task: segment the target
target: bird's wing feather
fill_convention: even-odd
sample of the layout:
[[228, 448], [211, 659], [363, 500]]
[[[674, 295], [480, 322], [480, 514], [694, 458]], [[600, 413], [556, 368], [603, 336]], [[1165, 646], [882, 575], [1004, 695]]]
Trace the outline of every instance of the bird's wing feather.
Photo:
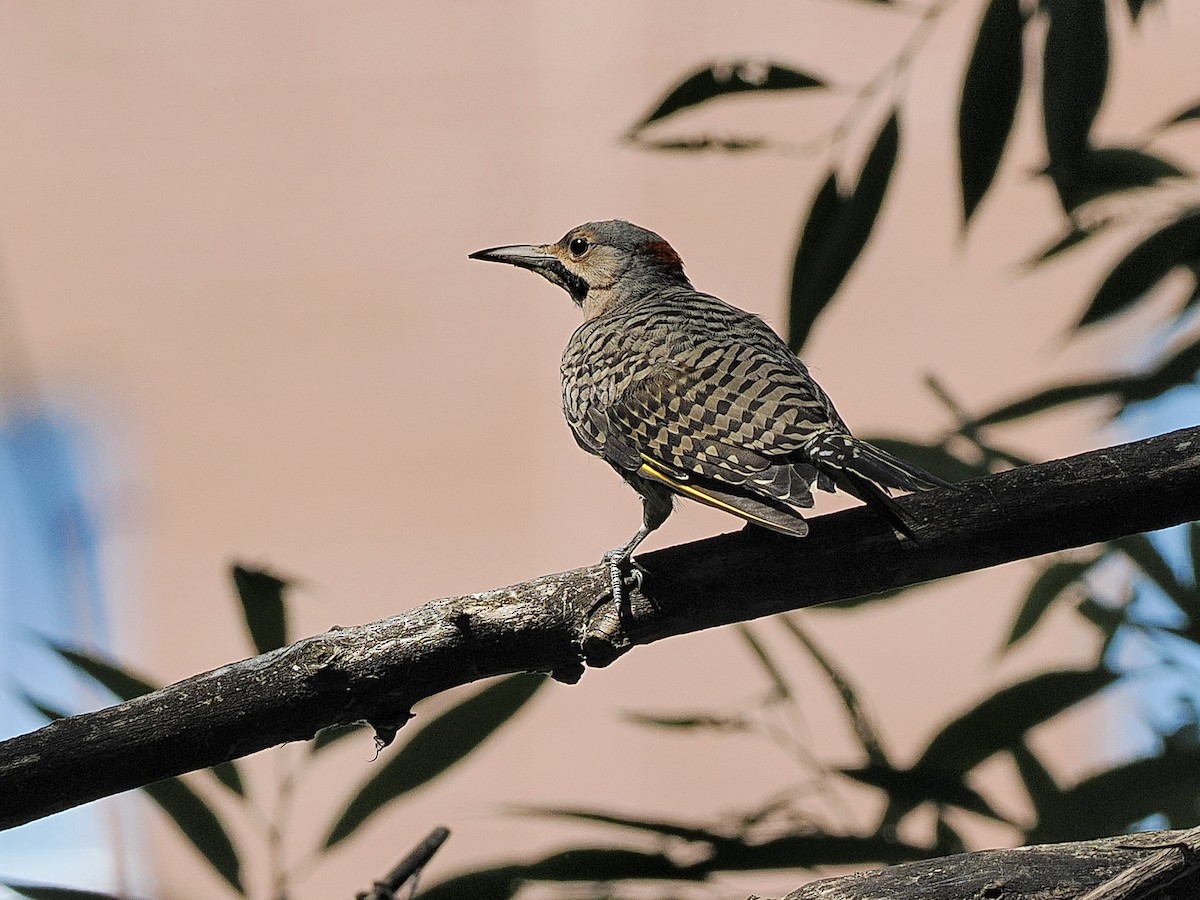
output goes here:
[[[637, 466], [649, 465], [677, 486], [683, 483], [733, 497], [747, 497], [758, 506], [765, 500], [777, 512], [790, 506], [812, 507], [812, 487], [818, 477], [816, 468], [791, 455], [800, 444], [798, 435], [789, 438], [781, 429], [798, 420], [796, 397], [790, 403], [766, 401], [767, 410], [760, 409], [735, 383], [723, 386], [713, 374], [689, 359], [651, 368], [632, 381], [614, 402], [605, 409], [605, 458], [627, 470], [635, 468], [628, 463], [636, 456]], [[802, 432], [811, 436], [811, 426]]]
[[737, 494], [722, 490], [711, 483], [690, 479], [684, 480], [667, 473], [658, 461], [648, 457], [643, 457], [643, 463], [636, 472], [644, 478], [664, 484], [679, 494], [740, 517], [759, 526], [796, 537], [804, 537], [808, 532], [808, 524], [800, 514], [783, 503], [777, 501], [773, 503], [767, 497], [760, 500], [744, 494]]

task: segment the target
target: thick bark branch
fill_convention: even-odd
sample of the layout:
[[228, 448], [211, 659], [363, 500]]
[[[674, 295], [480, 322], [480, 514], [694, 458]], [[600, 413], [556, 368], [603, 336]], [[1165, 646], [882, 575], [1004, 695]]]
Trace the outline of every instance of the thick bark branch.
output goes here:
[[976, 852], [892, 866], [888, 868], [815, 881], [787, 895], [782, 900], [1018, 900], [1157, 900], [1200, 896], [1200, 829], [1103, 838], [1096, 840]]
[[1200, 427], [974, 480], [954, 489], [900, 498], [906, 512], [919, 523], [920, 544], [898, 539], [884, 523], [862, 508], [816, 518], [807, 539], [797, 540], [749, 529], [639, 557], [649, 576], [618, 620], [606, 599], [607, 579], [601, 566], [550, 575], [516, 586], [469, 596], [435, 600], [393, 618], [312, 636], [280, 650], [201, 674], [124, 704], [56, 722], [0, 744], [0, 828], [7, 828], [92, 800], [289, 741], [310, 739], [320, 728], [366, 719], [388, 740], [420, 699], [485, 677], [519, 671], [545, 671], [566, 682], [579, 679], [585, 663], [604, 666], [633, 646], [692, 631], [889, 589], [1200, 518]]

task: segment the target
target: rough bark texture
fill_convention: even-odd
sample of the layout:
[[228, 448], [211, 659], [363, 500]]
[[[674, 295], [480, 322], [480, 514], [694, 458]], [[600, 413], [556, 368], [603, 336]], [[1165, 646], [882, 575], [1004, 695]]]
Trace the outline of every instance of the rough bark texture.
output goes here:
[[366, 719], [388, 741], [419, 699], [484, 677], [520, 671], [545, 671], [568, 683], [581, 677], [584, 665], [606, 665], [633, 646], [692, 631], [858, 596], [1200, 518], [1200, 427], [975, 480], [958, 487], [901, 498], [902, 507], [920, 524], [920, 543], [900, 539], [865, 508], [816, 518], [807, 539], [797, 540], [749, 529], [639, 557], [648, 577], [619, 617], [607, 602], [607, 580], [602, 566], [540, 577], [527, 583], [469, 596], [435, 600], [393, 618], [312, 636], [283, 649], [196, 676], [125, 704], [62, 720], [0, 744], [0, 828], [8, 828], [85, 802], [293, 740], [307, 740], [322, 728]]
[[1080, 842], [983, 851], [899, 865], [875, 871], [825, 879], [806, 885], [781, 900], [1069, 900], [1162, 900], [1200, 897], [1200, 828], [1187, 831], [1160, 832]]

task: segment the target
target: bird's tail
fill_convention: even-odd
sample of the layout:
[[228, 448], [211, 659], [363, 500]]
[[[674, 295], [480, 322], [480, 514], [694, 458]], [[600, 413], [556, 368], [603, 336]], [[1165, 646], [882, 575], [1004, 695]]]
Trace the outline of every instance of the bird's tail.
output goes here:
[[828, 472], [838, 486], [862, 500], [901, 533], [917, 541], [910, 522], [889, 494], [890, 489], [916, 491], [939, 487], [951, 487], [948, 482], [869, 443], [846, 433], [826, 432], [812, 436], [806, 447], [808, 457], [820, 468]]

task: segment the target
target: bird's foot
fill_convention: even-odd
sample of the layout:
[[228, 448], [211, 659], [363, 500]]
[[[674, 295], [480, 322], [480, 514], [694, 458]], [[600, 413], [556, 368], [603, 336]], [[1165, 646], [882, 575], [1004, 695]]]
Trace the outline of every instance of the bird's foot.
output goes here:
[[605, 554], [601, 561], [608, 569], [610, 584], [610, 597], [602, 598], [591, 611], [587, 630], [583, 642], [584, 655], [590, 665], [597, 666], [607, 665], [618, 657], [628, 646], [628, 638], [622, 634], [622, 623], [629, 600], [629, 591], [642, 588], [645, 578], [645, 570], [620, 549]]
[[608, 565], [609, 573], [611, 598], [619, 613], [628, 604], [627, 586], [633, 589], [641, 589], [645, 579], [645, 570], [620, 549], [607, 552], [602, 559], [602, 563]]

